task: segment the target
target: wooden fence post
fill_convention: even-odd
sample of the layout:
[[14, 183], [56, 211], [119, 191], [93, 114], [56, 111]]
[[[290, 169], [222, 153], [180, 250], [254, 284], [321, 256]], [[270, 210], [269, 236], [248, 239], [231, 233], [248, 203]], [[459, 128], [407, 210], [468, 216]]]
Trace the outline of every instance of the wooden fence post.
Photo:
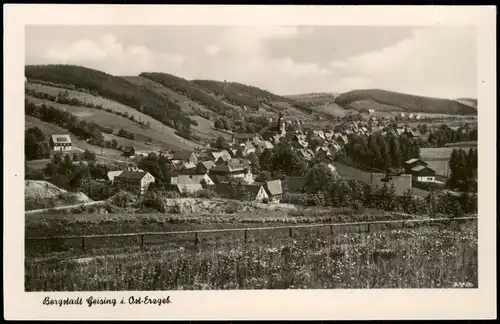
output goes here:
[[81, 244], [83, 252], [85, 252], [85, 237], [82, 237], [82, 244]]
[[195, 246], [197, 246], [199, 242], [198, 233], [199, 232], [195, 232]]
[[292, 229], [290, 226], [289, 231], [289, 237], [292, 237], [293, 235]]
[[334, 233], [333, 232], [333, 227], [331, 224], [330, 229], [330, 233], [332, 237]]
[[140, 248], [142, 252], [144, 249], [144, 235], [141, 235], [141, 245]]
[[367, 232], [370, 233], [371, 229], [371, 224], [369, 223], [367, 223]]
[[244, 239], [245, 245], [247, 243], [248, 239], [247, 229], [246, 231], [245, 229], [244, 234]]

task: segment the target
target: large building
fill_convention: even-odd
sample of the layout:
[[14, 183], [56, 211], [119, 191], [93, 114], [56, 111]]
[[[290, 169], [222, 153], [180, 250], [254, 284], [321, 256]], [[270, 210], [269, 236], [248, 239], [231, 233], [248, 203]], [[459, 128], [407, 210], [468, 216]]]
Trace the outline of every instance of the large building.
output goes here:
[[214, 167], [211, 168], [209, 172], [210, 176], [217, 176], [222, 178], [228, 180], [232, 178], [240, 178], [244, 180], [248, 183], [253, 183], [253, 177], [250, 160], [242, 159], [233, 159], [226, 161], [219, 159]]
[[65, 134], [61, 135], [52, 135], [50, 139], [50, 145], [53, 151], [71, 151], [72, 149], [72, 142], [70, 136], [71, 135]]
[[155, 182], [155, 178], [148, 172], [142, 171], [123, 171], [118, 175], [114, 177], [113, 183], [118, 186], [122, 189], [127, 191], [138, 196], [143, 195], [146, 191], [151, 183]]

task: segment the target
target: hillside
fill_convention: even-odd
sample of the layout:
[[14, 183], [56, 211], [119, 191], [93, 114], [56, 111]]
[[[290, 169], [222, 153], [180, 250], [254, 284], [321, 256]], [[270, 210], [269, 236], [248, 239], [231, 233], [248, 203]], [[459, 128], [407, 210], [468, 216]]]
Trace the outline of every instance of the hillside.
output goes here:
[[478, 101], [477, 99], [469, 98], [459, 98], [454, 100], [462, 104], [467, 105], [471, 107], [476, 109], [477, 111]]
[[155, 119], [169, 126], [180, 130], [190, 125], [190, 120], [182, 110], [180, 106], [175, 103], [170, 99], [146, 88], [140, 88], [122, 78], [118, 77], [99, 71], [78, 66], [68, 65], [27, 65], [25, 68], [25, 75], [28, 80], [36, 80], [47, 81], [55, 84], [64, 85], [100, 96], [111, 99], [128, 106], [141, 111]]
[[453, 100], [425, 97], [406, 94], [376, 89], [369, 89], [365, 90], [356, 90], [344, 93], [335, 98], [335, 102], [346, 109], [352, 109], [360, 111], [364, 111], [370, 109], [377, 109], [377, 104], [382, 105], [383, 109], [399, 109], [399, 111], [443, 114], [464, 115], [473, 115], [477, 113], [476, 109], [469, 106]]
[[192, 82], [207, 89], [219, 97], [233, 104], [255, 112], [257, 112], [263, 107], [275, 112], [280, 108], [276, 103], [280, 103], [281, 105], [286, 104], [286, 108], [294, 108], [311, 115], [312, 111], [308, 107], [292, 99], [280, 96], [259, 88], [235, 82], [226, 82], [210, 80], [193, 80]]
[[[243, 118], [241, 111], [230, 105], [207, 93], [207, 91], [196, 84], [185, 79], [165, 73], [141, 73], [139, 76], [143, 78], [148, 79], [174, 91], [176, 93], [183, 96], [183, 98], [189, 98], [189, 101], [198, 103], [207, 109], [219, 115], [227, 117], [236, 120], [242, 120]], [[138, 79], [133, 81], [138, 82]], [[160, 91], [166, 91], [165, 89]], [[185, 101], [185, 99], [180, 99]]]
[[[97, 97], [91, 94], [77, 91], [69, 91], [71, 97], [84, 101], [102, 105], [104, 109], [100, 109], [62, 104], [26, 95], [26, 98], [31, 102], [38, 104], [44, 103], [52, 106], [60, 110], [66, 111], [83, 120], [90, 121], [94, 121], [103, 126], [112, 127], [115, 133], [120, 129], [124, 129], [134, 134], [134, 137], [137, 141], [134, 146], [143, 149], [145, 141], [150, 140], [154, 146], [166, 148], [185, 149], [197, 146], [194, 142], [189, 141], [177, 135], [175, 129], [167, 126], [153, 118], [134, 109], [125, 105], [109, 100]], [[29, 82], [25, 85], [27, 89], [32, 89], [40, 93], [45, 93], [55, 96], [64, 89], [45, 85], [35, 84]], [[133, 116], [135, 121], [128, 119], [115, 113], [125, 113], [129, 116]], [[137, 121], [149, 123], [150, 127], [141, 126]], [[108, 108], [109, 111], [103, 110]], [[120, 143], [124, 141], [119, 140]]]

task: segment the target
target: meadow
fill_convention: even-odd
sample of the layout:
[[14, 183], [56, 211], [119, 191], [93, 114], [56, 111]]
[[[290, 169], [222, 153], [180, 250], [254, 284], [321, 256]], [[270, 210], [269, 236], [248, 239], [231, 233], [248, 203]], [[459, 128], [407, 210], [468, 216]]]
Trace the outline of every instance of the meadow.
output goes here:
[[25, 290], [30, 291], [92, 291], [115, 290], [183, 290], [238, 289], [287, 289], [356, 288], [432, 288], [477, 287], [477, 229], [475, 223], [459, 228], [452, 226], [426, 227], [415, 229], [399, 229], [366, 233], [353, 232], [333, 235], [329, 231], [309, 230], [302, 231], [300, 235], [290, 237], [287, 232], [272, 231], [260, 236], [253, 236], [247, 243], [227, 237], [208, 244], [203, 243], [165, 246], [140, 250], [111, 251], [97, 256], [82, 255], [78, 258], [63, 259], [27, 257], [25, 263]]
[[[145, 128], [127, 118], [119, 116], [114, 113], [107, 112], [103, 110], [91, 108], [66, 105], [60, 104], [45, 100], [28, 96], [29, 100], [35, 103], [44, 103], [49, 104], [57, 108], [70, 112], [76, 116], [84, 119], [96, 121], [100, 124], [113, 127], [118, 129], [123, 128], [135, 134], [140, 134], [152, 139], [162, 144], [172, 146], [176, 148], [183, 148], [196, 147], [197, 144], [176, 135], [174, 129], [165, 125], [157, 120], [137, 110], [117, 102], [77, 91], [68, 90], [70, 96], [86, 102], [90, 102], [96, 105], [101, 105], [106, 109], [110, 109], [114, 112], [127, 113], [132, 116], [137, 120], [150, 123], [150, 128]], [[59, 92], [66, 91], [64, 89], [33, 83], [27, 83], [26, 88], [56, 96]]]

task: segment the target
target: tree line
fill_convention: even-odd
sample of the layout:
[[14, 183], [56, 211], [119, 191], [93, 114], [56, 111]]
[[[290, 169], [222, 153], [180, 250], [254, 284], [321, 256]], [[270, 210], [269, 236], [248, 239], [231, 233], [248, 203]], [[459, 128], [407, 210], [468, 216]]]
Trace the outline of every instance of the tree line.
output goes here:
[[59, 84], [71, 84], [78, 88], [87, 89], [103, 97], [111, 99], [131, 107], [142, 112], [163, 123], [180, 131], [191, 126], [191, 121], [178, 104], [174, 103], [170, 98], [162, 96], [152, 90], [145, 88], [140, 88], [126, 80], [122, 78], [113, 76], [99, 71], [78, 66], [68, 65], [37, 65], [37, 66], [25, 66], [25, 74], [28, 78], [52, 82]]
[[429, 136], [426, 142], [428, 146], [433, 147], [442, 147], [449, 143], [455, 143], [465, 141], [477, 141], [477, 128], [462, 127], [458, 129], [452, 129], [445, 124], [440, 126], [437, 130], [433, 130], [429, 132]]
[[450, 189], [457, 189], [464, 192], [477, 192], [477, 181], [478, 155], [477, 148], [470, 148], [468, 152], [462, 149], [453, 149], [449, 161], [450, 176], [447, 184]]
[[345, 144], [345, 156], [350, 164], [357, 163], [367, 167], [385, 170], [393, 169], [398, 171], [402, 170], [404, 162], [412, 158], [419, 158], [420, 154], [420, 146], [419, 141], [414, 140], [405, 135], [397, 137], [392, 135], [388, 135], [374, 134], [375, 135], [365, 136], [353, 135], [349, 137], [347, 146]]

